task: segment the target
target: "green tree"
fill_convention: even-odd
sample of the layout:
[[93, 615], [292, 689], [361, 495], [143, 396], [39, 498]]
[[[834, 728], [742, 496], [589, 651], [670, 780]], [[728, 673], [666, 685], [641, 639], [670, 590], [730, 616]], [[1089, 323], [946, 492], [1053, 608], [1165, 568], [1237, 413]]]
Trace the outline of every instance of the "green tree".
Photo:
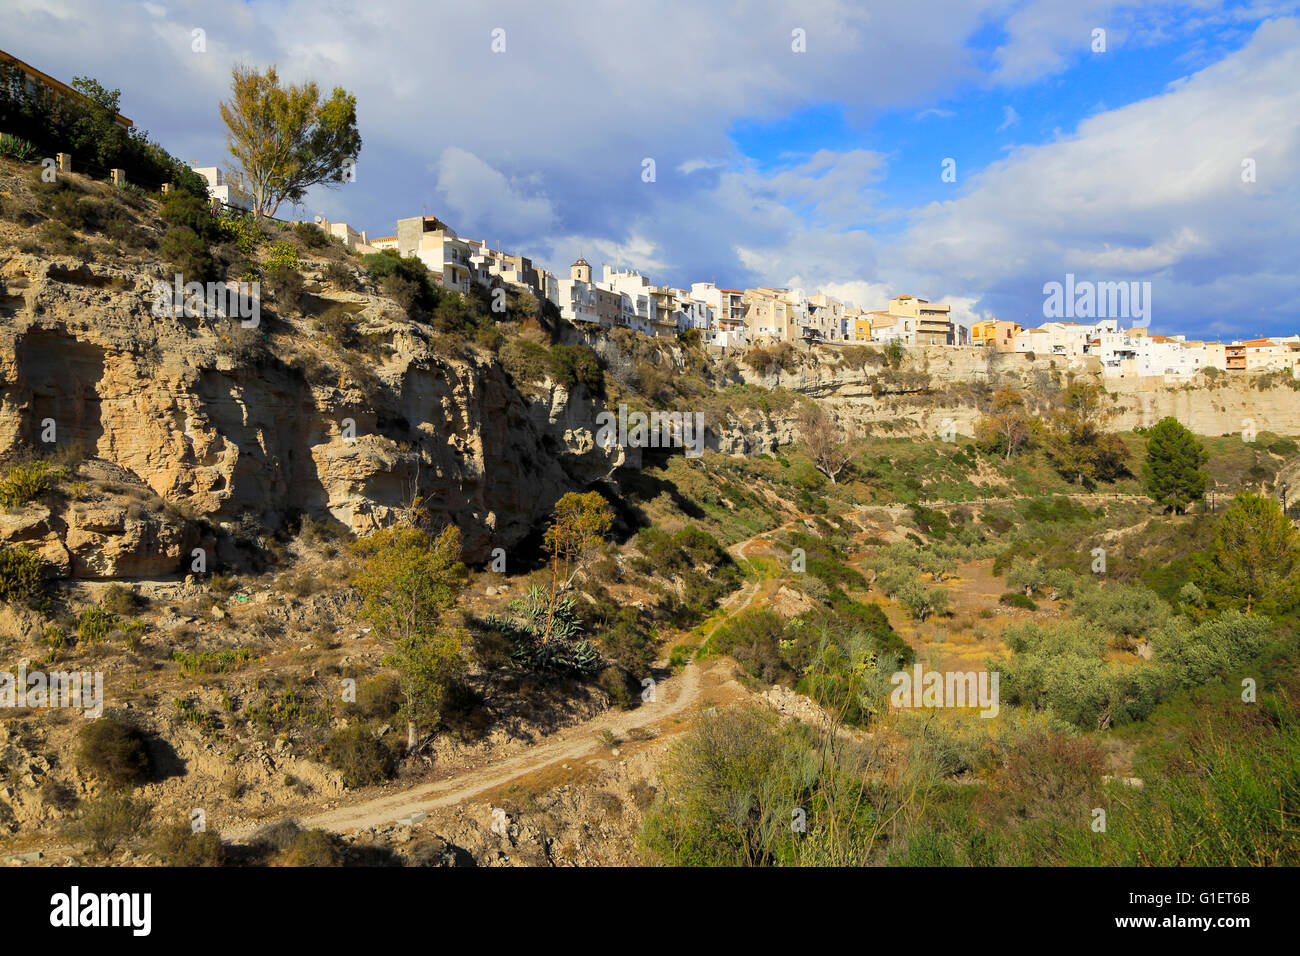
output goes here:
[[[585, 493], [568, 492], [556, 504], [551, 526], [545, 532], [544, 543], [552, 552], [553, 574], [550, 602], [552, 610], [560, 592], [568, 588], [577, 574], [593, 557], [598, 547], [612, 526], [614, 514], [607, 500], [597, 491]], [[561, 559], [564, 564], [564, 582], [560, 584], [559, 573]], [[543, 642], [551, 636], [549, 624]]]
[[362, 562], [354, 583], [363, 600], [362, 616], [373, 624], [380, 636], [393, 642], [393, 650], [384, 661], [399, 671], [404, 714], [408, 727], [408, 746], [414, 749], [418, 726], [432, 727], [439, 718], [447, 686], [465, 668], [462, 638], [444, 625], [443, 612], [453, 606], [465, 583], [465, 569], [460, 560], [460, 532], [450, 525], [434, 538], [419, 528], [391, 528], [375, 532], [353, 546]]
[[1020, 391], [1012, 388], [1001, 388], [993, 396], [989, 413], [979, 419], [975, 427], [976, 446], [987, 453], [1003, 455], [1008, 462], [1019, 449], [1031, 447], [1039, 425], [1038, 420], [1030, 415]]
[[233, 70], [231, 101], [220, 103], [220, 114], [226, 125], [229, 151], [240, 165], [243, 178], [252, 194], [255, 214], [273, 215], [282, 201], [299, 202], [310, 186], [337, 184], [346, 180], [348, 163], [355, 161], [362, 144], [357, 128], [355, 96], [336, 86], [330, 98], [323, 101], [315, 82], [282, 87], [274, 65], [264, 73], [238, 66]]
[[1147, 437], [1147, 454], [1144, 472], [1146, 488], [1151, 497], [1166, 510], [1182, 514], [1189, 503], [1202, 499], [1208, 483], [1208, 475], [1201, 469], [1209, 459], [1202, 445], [1193, 434], [1173, 417], [1166, 417], [1149, 430]]
[[1284, 516], [1276, 501], [1258, 494], [1244, 492], [1237, 495], [1219, 518], [1208, 553], [1198, 564], [1198, 582], [1208, 601], [1218, 608], [1244, 608], [1248, 614], [1253, 608], [1268, 613], [1284, 613], [1294, 607], [1300, 594], [1300, 535]]
[[74, 153], [91, 157], [94, 163], [101, 166], [110, 166], [127, 145], [129, 135], [115, 120], [119, 110], [120, 90], [108, 90], [94, 78], [78, 76], [73, 79], [71, 85], [88, 98], [93, 105], [82, 109], [72, 124], [73, 141], [69, 144]]
[[1086, 487], [1092, 487], [1099, 481], [1113, 481], [1126, 473], [1127, 450], [1118, 436], [1105, 431], [1104, 426], [1114, 414], [1105, 404], [1106, 391], [1092, 382], [1073, 382], [1061, 392], [1059, 406], [1052, 416], [1052, 425], [1048, 446], [1049, 455], [1061, 476]]
[[949, 606], [949, 596], [947, 590], [940, 588], [927, 588], [915, 580], [904, 585], [896, 595], [896, 600], [914, 618], [919, 621], [924, 621], [935, 614], [945, 614]]
[[1005, 580], [1008, 587], [1017, 592], [1021, 592], [1032, 598], [1036, 592], [1042, 591], [1046, 585], [1046, 572], [1038, 565], [1023, 558], [1014, 558], [1005, 576]]

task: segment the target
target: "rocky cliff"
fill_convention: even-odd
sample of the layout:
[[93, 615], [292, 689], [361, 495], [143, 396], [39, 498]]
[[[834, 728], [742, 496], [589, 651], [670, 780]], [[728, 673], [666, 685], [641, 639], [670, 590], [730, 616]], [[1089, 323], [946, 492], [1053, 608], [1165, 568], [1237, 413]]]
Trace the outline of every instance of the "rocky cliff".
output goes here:
[[[484, 561], [497, 546], [508, 550], [537, 528], [562, 494], [608, 476], [620, 465], [640, 466], [639, 450], [596, 445], [598, 405], [579, 385], [572, 394], [548, 380], [518, 389], [491, 352], [436, 336], [382, 296], [331, 291], [328, 301], [345, 307], [364, 334], [365, 350], [345, 349], [309, 321], [264, 313], [259, 328], [244, 329], [231, 319], [155, 316], [153, 289], [162, 267], [127, 269], [96, 263], [11, 253], [0, 264], [0, 456], [38, 449], [85, 461], [74, 493], [55, 506], [34, 504], [0, 515], [0, 541], [30, 543], [63, 575], [95, 578], [166, 575], [186, 569], [192, 548], [202, 546], [220, 564], [239, 560], [236, 539], [278, 530], [298, 516], [335, 520], [361, 534], [416, 506], [462, 528], [467, 560]], [[758, 377], [741, 364], [716, 377], [786, 387], [826, 404], [855, 431], [913, 436], [938, 432], [947, 418], [968, 435], [980, 413], [980, 383], [1014, 385], [1032, 392], [1068, 373], [1047, 359], [992, 355], [969, 349], [917, 349], [890, 375], [877, 365], [851, 368], [833, 348], [799, 352], [790, 372]], [[1170, 387], [1149, 381], [1105, 380], [1117, 403], [1116, 427], [1127, 428], [1173, 415], [1199, 433], [1300, 433], [1300, 393], [1284, 384], [1261, 391], [1258, 380], [1230, 378], [1210, 387]], [[780, 415], [750, 410], [707, 418], [705, 448], [731, 456], [768, 452], [798, 440], [794, 409]], [[307, 268], [308, 289], [324, 290], [323, 277]], [[680, 350], [668, 348], [659, 360], [680, 363]]]
[[[246, 330], [230, 319], [156, 317], [152, 311], [155, 275], [93, 264], [9, 254], [0, 271], [7, 292], [0, 313], [0, 453], [75, 448], [122, 473], [94, 481], [95, 488], [55, 510], [35, 506], [17, 510], [0, 521], [0, 538], [36, 542], [63, 572], [92, 578], [176, 572], [200, 533], [193, 520], [201, 518], [217, 532], [244, 524], [274, 530], [296, 514], [333, 518], [359, 533], [383, 523], [401, 509], [419, 505], [462, 528], [468, 560], [484, 560], [496, 546], [508, 549], [530, 532], [561, 494], [609, 474], [624, 459], [621, 450], [596, 448], [592, 426], [596, 412], [587, 397], [552, 386], [525, 400], [493, 357], [471, 347], [435, 348], [426, 329], [413, 323], [389, 299], [339, 292], [372, 344], [363, 361], [341, 359], [312, 327], [263, 313], [261, 327]], [[146, 507], [154, 495], [165, 508]]]
[[877, 366], [850, 368], [840, 361], [841, 349], [825, 347], [800, 352], [794, 371], [760, 376], [742, 367], [745, 380], [768, 386], [778, 384], [813, 398], [834, 410], [840, 419], [855, 429], [902, 436], [937, 435], [946, 419], [952, 419], [958, 433], [970, 435], [982, 411], [979, 404], [980, 385], [1017, 387], [1031, 395], [1072, 375], [1089, 377], [1103, 385], [1114, 398], [1113, 428], [1122, 430], [1151, 425], [1171, 415], [1195, 433], [1215, 436], [1247, 430], [1285, 435], [1300, 435], [1300, 391], [1274, 376], [1232, 373], [1211, 382], [1201, 377], [1189, 382], [1157, 378], [1102, 378], [1098, 367], [1067, 368], [1062, 361], [1046, 357], [990, 353], [983, 349], [934, 347], [909, 350], [903, 366], [892, 376]]

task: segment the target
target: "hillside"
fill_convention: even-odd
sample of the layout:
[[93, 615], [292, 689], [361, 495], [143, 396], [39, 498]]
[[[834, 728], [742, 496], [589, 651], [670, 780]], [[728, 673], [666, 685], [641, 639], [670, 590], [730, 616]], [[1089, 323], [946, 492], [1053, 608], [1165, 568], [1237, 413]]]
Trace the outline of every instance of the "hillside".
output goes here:
[[[486, 296], [445, 293], [417, 266], [390, 256], [359, 257], [312, 226], [213, 218], [202, 201], [121, 190], [71, 174], [44, 185], [28, 166], [0, 159], [0, 634], [12, 669], [100, 673], [103, 717], [88, 721], [72, 709], [14, 705], [0, 730], [0, 836], [13, 862], [539, 865], [674, 863], [1025, 862], [1036, 859], [1025, 815], [1050, 830], [1053, 861], [1087, 859], [1066, 816], [1142, 773], [1185, 784], [1161, 741], [1187, 729], [1179, 708], [1258, 734], [1259, 753], [1273, 754], [1269, 728], [1227, 711], [1219, 685], [1253, 661], [1275, 712], [1286, 715], [1294, 605], [1226, 588], [1197, 557], [1214, 553], [1225, 501], [1245, 491], [1273, 496], [1300, 472], [1300, 391], [1277, 375], [1155, 389], [1105, 381], [1098, 471], [1070, 473], [1059, 441], [1070, 402], [1101, 382], [1026, 356], [976, 357], [958, 350], [793, 349], [725, 356], [620, 331], [601, 337], [563, 326], [551, 306], [511, 290], [500, 313]], [[801, 792], [775, 796], [744, 860], [702, 818], [691, 747], [734, 756], [747, 773], [838, 754]], [[916, 665], [1007, 674], [1002, 718], [947, 713], [934, 725], [887, 705], [890, 669]], [[1172, 414], [1200, 436], [1215, 498], [1173, 510], [1152, 503], [1142, 474], [1152, 424]], [[770, 826], [795, 800], [831, 802], [844, 779], [871, 790], [873, 830], [852, 844], [787, 845]], [[703, 455], [599, 442], [601, 415], [625, 407], [703, 414]], [[256, 325], [216, 313], [159, 315], [157, 286], [180, 274], [261, 285]], [[432, 708], [413, 717], [401, 624], [407, 587], [418, 594], [433, 636], [454, 646]], [[1018, 393], [1041, 430], [1005, 454], [977, 436], [1001, 388]], [[551, 537], [578, 493], [596, 493], [608, 520], [582, 546]], [[808, 441], [820, 414], [844, 428], [843, 469], [829, 476]], [[1294, 841], [1267, 830], [1258, 843], [1267, 862], [1293, 861]], [[1135, 862], [1142, 828], [1131, 829], [1108, 861]], [[969, 836], [995, 825], [1006, 832], [1001, 857]], [[1102, 577], [1090, 567], [1099, 548], [1110, 562]], [[922, 793], [942, 814], [916, 815]], [[197, 807], [208, 837], [189, 829]]]

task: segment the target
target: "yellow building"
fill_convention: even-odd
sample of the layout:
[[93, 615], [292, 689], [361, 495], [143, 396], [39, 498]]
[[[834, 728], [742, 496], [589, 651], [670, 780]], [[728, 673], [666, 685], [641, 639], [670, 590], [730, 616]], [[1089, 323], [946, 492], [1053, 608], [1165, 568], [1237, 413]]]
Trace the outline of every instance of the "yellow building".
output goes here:
[[955, 345], [955, 328], [950, 318], [950, 306], [934, 303], [908, 295], [900, 295], [891, 300], [888, 311], [891, 315], [912, 321], [906, 324], [911, 325], [908, 344], [925, 345]]
[[992, 319], [975, 322], [971, 328], [971, 345], [993, 348], [999, 352], [1015, 352], [1015, 335], [1022, 331], [1022, 327], [1014, 322]]

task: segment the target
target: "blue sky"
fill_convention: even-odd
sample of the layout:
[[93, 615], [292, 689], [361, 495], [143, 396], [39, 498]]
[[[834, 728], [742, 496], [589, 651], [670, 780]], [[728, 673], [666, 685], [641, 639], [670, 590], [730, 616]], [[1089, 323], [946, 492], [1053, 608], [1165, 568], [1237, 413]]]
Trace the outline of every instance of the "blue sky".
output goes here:
[[[677, 0], [603, 5], [568, 0], [542, 5], [509, 0], [474, 6], [298, 0], [221, 4], [6, 0], [5, 49], [59, 77], [88, 73], [122, 90], [123, 111], [179, 156], [209, 164], [226, 162], [217, 108], [235, 64], [277, 65], [285, 78], [341, 85], [357, 94], [363, 143], [356, 184], [314, 191], [302, 208], [383, 235], [399, 216], [435, 212], [463, 234], [500, 243], [563, 273], [574, 257], [640, 268], [658, 281], [820, 288], [870, 309], [901, 291], [951, 303], [959, 316], [1040, 320], [1044, 285], [1071, 272], [1084, 279], [1151, 281], [1155, 331], [1224, 338], [1300, 331], [1300, 3], [1283, 0], [1117, 3], [1106, 0], [915, 0], [906, 4], [757, 0], [701, 5]], [[957, 182], [940, 180], [943, 159], [956, 161]], [[1257, 181], [1242, 183], [1240, 165], [1255, 160]], [[493, 29], [505, 29], [506, 51], [491, 51]], [[655, 160], [655, 182], [641, 180], [644, 159]], [[1106, 30], [1105, 52], [1092, 50], [1095, 29]], [[805, 51], [791, 49], [795, 30], [803, 31]], [[205, 30], [203, 50], [194, 50], [194, 29]]]

